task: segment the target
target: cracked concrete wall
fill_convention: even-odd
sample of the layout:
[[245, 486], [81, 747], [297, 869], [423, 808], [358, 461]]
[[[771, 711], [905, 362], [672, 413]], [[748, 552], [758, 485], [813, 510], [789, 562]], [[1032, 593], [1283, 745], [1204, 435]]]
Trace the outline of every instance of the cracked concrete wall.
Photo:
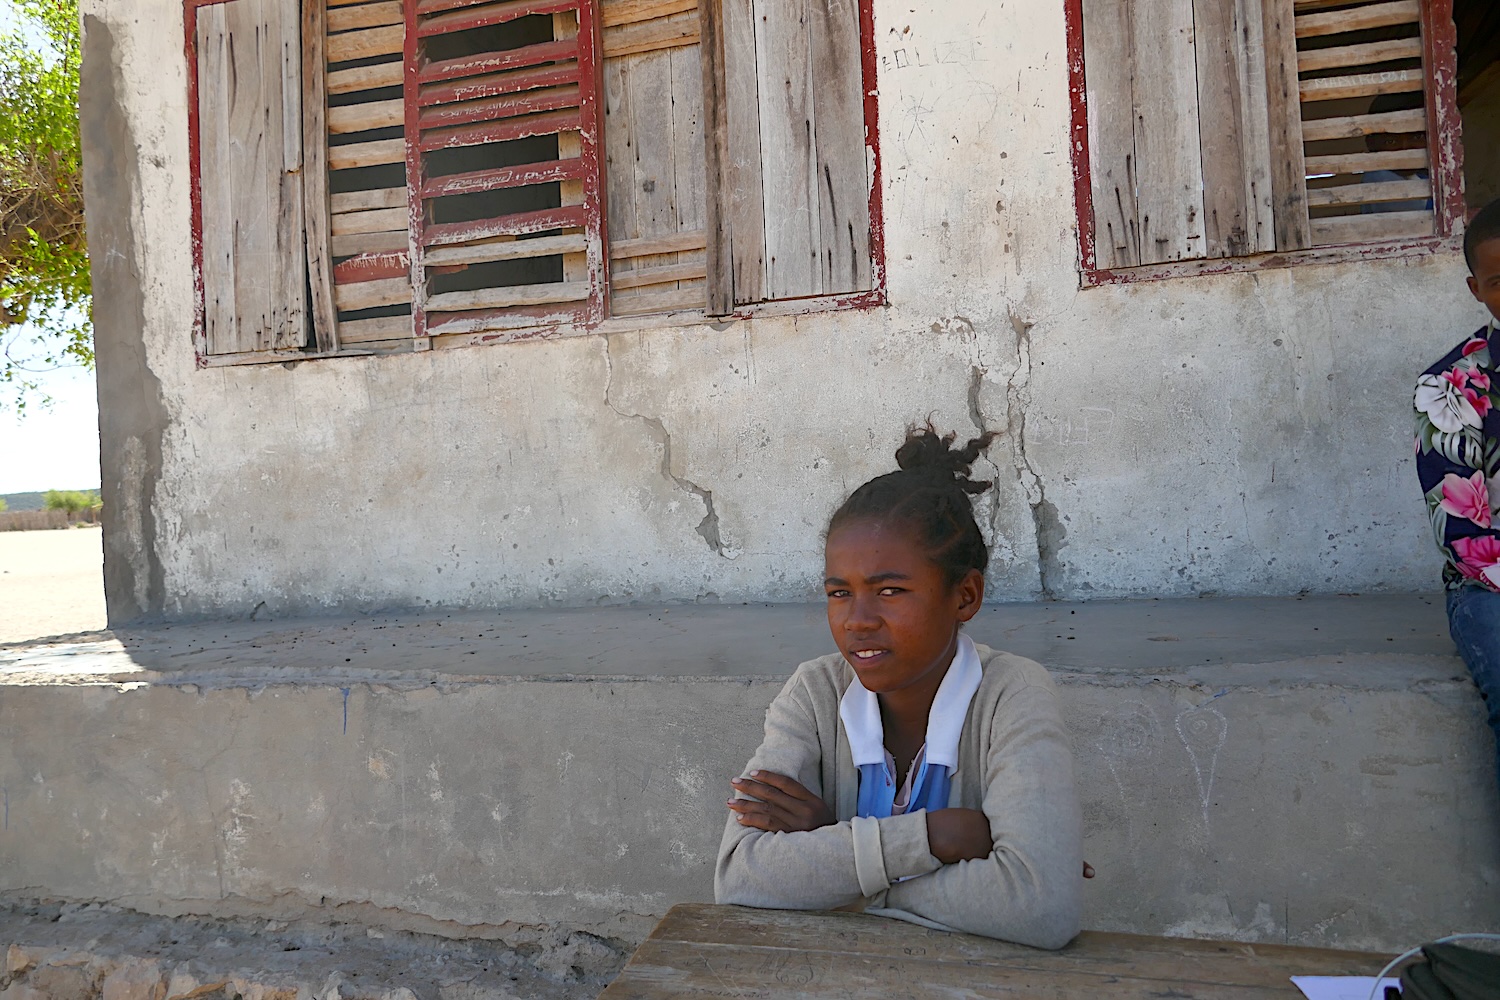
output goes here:
[[[760, 739], [760, 713], [784, 682], [778, 675], [691, 678], [387, 680], [135, 682], [115, 685], [13, 684], [0, 688], [0, 726], [17, 737], [1, 744], [0, 894], [112, 902], [151, 913], [352, 921], [455, 936], [504, 937], [527, 925], [560, 925], [634, 943], [676, 901], [709, 901], [727, 784]], [[1101, 874], [1085, 889], [1087, 928], [1390, 951], [1457, 929], [1492, 927], [1500, 920], [1500, 850], [1492, 757], [1477, 700], [1446, 658], [1369, 656], [1339, 667], [1330, 656], [1216, 670], [1225, 683], [1158, 671], [1150, 684], [1133, 675], [1058, 674], [1075, 742], [1086, 826], [1085, 855]]]
[[128, 411], [140, 426], [105, 448], [105, 486], [136, 519], [107, 560], [112, 620], [340, 607], [577, 605], [639, 601], [802, 600], [815, 596], [823, 524], [850, 487], [889, 468], [902, 425], [930, 414], [943, 427], [1003, 431], [988, 458], [998, 488], [980, 502], [994, 544], [993, 599], [1433, 588], [1437, 571], [1410, 462], [1408, 403], [1414, 374], [1480, 321], [1456, 253], [1080, 289], [1068, 138], [1069, 108], [1062, 4], [875, 3], [890, 307], [401, 356], [194, 370], [182, 5], [175, 0], [84, 0], [89, 36], [89, 90], [123, 125], [113, 132], [84, 129], [93, 188], [119, 194], [91, 201], [91, 231], [131, 234], [119, 280], [101, 280], [97, 302], [122, 350], [100, 355], [105, 427]]

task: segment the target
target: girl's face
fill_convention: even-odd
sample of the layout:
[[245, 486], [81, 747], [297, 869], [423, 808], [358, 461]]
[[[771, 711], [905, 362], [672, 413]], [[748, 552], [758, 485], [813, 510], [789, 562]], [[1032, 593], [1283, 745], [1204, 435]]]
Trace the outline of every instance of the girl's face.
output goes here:
[[973, 570], [955, 585], [949, 586], [944, 571], [932, 561], [907, 527], [878, 520], [860, 520], [843, 525], [828, 536], [825, 552], [825, 585], [829, 626], [838, 648], [867, 690], [880, 694], [929, 683], [935, 691], [954, 655], [959, 624], [971, 619], [981, 606], [984, 587], [982, 574]]

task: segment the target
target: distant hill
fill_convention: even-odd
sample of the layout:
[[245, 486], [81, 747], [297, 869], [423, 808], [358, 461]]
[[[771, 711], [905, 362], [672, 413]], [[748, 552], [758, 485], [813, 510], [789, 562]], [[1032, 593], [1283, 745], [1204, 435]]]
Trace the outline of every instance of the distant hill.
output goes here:
[[[45, 492], [26, 492], [11, 494], [0, 494], [0, 500], [5, 500], [7, 510], [14, 511], [40, 510], [45, 508], [44, 498]], [[92, 487], [91, 491], [97, 492], [100, 487]], [[89, 492], [90, 490], [83, 490], [82, 492]]]

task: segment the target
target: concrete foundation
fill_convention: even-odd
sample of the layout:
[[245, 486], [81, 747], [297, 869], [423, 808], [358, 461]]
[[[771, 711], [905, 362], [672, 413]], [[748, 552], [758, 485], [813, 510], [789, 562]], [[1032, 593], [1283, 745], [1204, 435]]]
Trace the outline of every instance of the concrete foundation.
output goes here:
[[[506, 936], [526, 927], [559, 926], [630, 943], [675, 901], [708, 899], [728, 780], [758, 743], [762, 711], [796, 663], [830, 648], [818, 607], [749, 606], [468, 614], [183, 626], [5, 649], [0, 655], [1, 890], [10, 896], [106, 901], [150, 913], [339, 920], [453, 936]], [[971, 626], [975, 639], [1040, 659], [1055, 672], [1074, 734], [1087, 824], [1086, 855], [1100, 873], [1087, 889], [1086, 927], [1390, 951], [1446, 932], [1500, 928], [1500, 817], [1492, 744], [1475, 691], [1447, 638], [1439, 597], [1379, 596], [999, 606]]]

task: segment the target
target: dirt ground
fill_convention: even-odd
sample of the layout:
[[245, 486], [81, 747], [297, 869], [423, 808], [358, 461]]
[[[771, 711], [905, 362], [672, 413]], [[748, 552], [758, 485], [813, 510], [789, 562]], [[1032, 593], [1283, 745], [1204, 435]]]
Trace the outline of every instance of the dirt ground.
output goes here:
[[104, 629], [106, 622], [102, 569], [102, 536], [100, 528], [94, 526], [60, 530], [0, 532], [0, 644], [54, 635]]

